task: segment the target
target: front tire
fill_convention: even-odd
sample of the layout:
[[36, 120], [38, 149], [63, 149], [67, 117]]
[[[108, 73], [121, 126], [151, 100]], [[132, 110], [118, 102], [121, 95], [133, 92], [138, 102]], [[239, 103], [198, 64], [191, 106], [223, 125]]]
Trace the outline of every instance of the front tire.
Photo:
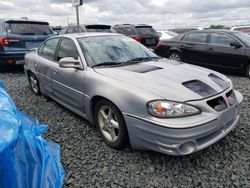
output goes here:
[[176, 52], [172, 52], [168, 55], [170, 56], [168, 57], [170, 60], [181, 61], [181, 57], [180, 53]]
[[128, 137], [127, 128], [123, 117], [121, 112], [120, 111], [114, 104], [107, 100], [103, 99], [100, 99], [96, 104], [94, 109], [95, 123], [100, 133], [102, 138], [106, 144], [115, 149], [119, 149], [127, 146], [128, 144]]
[[250, 77], [250, 65], [248, 65], [246, 69], [246, 75], [249, 79]]
[[32, 91], [35, 95], [39, 95], [41, 94], [40, 91], [39, 83], [35, 75], [31, 72], [29, 73], [28, 74], [28, 78], [30, 87]]

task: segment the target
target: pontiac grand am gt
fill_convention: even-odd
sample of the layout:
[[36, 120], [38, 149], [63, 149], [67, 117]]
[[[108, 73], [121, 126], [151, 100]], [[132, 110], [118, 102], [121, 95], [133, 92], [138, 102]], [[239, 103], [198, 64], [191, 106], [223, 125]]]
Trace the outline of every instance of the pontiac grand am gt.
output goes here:
[[216, 142], [225, 136], [237, 125], [240, 115], [240, 109], [243, 97], [240, 93], [233, 89], [232, 82], [224, 75], [208, 69], [160, 58], [144, 46], [132, 39], [118, 34], [98, 33], [82, 33], [57, 36], [49, 39], [42, 44], [37, 51], [28, 53], [25, 58], [25, 71], [32, 90], [35, 94], [41, 94], [52, 98], [67, 108], [85, 118], [90, 122], [96, 125], [104, 142], [113, 148], [118, 149], [130, 144], [133, 148], [151, 150], [173, 155], [186, 155], [202, 149]]

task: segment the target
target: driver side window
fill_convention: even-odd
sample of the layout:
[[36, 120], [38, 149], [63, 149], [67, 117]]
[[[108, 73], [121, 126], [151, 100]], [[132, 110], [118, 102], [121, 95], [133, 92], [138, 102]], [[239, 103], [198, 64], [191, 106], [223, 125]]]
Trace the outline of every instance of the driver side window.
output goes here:
[[67, 57], [71, 57], [77, 60], [79, 56], [79, 54], [75, 44], [72, 39], [67, 38], [63, 38], [61, 43], [60, 46], [58, 53], [57, 60], [58, 61], [63, 58]]

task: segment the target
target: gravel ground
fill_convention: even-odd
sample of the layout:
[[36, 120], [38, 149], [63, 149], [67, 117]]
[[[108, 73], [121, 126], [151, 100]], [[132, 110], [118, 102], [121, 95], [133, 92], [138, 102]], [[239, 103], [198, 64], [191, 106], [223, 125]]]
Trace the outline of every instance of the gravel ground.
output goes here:
[[239, 76], [230, 75], [235, 87], [244, 95], [244, 103], [242, 111], [242, 117], [240, 122], [236, 129], [223, 139], [217, 143], [204, 150], [191, 155], [181, 157], [177, 157], [146, 151], [135, 151], [128, 147], [121, 151], [114, 150], [105, 145], [101, 140], [96, 129], [86, 121], [55, 102], [40, 96], [36, 96], [32, 94], [29, 88], [25, 77], [22, 71], [13, 71], [8, 73], [0, 73], [0, 80], [4, 81], [7, 90], [14, 100], [18, 108], [38, 119], [43, 124], [49, 124], [49, 130], [45, 137], [50, 140], [57, 142], [61, 145], [62, 162], [66, 172], [64, 187], [205, 187], [250, 187], [250, 86], [250, 79]]

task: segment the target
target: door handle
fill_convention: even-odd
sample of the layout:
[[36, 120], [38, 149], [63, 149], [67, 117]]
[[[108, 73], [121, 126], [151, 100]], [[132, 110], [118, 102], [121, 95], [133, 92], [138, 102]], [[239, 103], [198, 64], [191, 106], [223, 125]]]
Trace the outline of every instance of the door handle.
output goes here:
[[57, 70], [53, 70], [53, 74], [57, 74], [59, 72]]
[[208, 51], [214, 51], [214, 49], [212, 48], [208, 48]]

